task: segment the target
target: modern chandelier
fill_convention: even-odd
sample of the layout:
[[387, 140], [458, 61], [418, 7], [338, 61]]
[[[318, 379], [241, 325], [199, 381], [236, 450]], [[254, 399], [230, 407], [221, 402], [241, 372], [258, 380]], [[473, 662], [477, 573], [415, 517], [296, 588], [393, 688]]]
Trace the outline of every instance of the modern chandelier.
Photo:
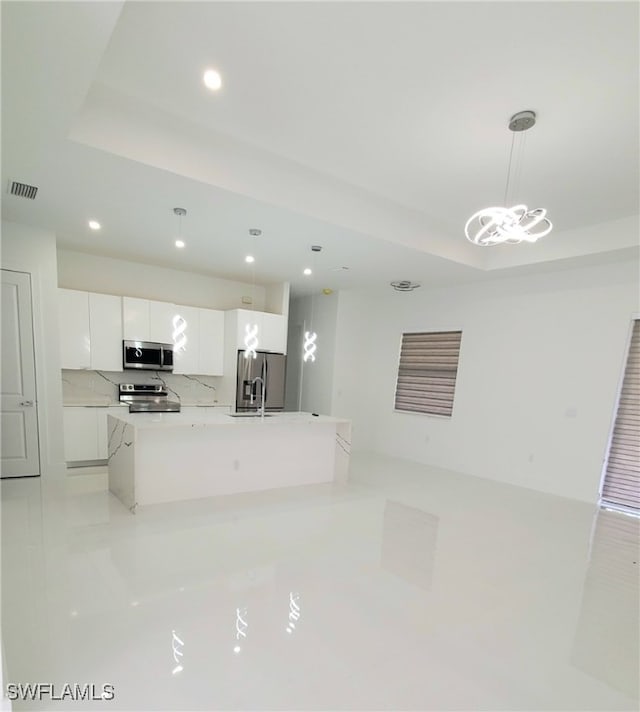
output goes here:
[[[482, 209], [470, 217], [465, 226], [465, 234], [468, 240], [479, 246], [489, 246], [503, 243], [514, 244], [525, 242], [535, 243], [538, 239], [547, 235], [552, 229], [552, 224], [546, 216], [546, 209], [542, 208], [529, 209], [525, 204], [517, 204], [512, 207], [491, 207]], [[531, 109], [513, 114], [507, 127], [513, 132], [507, 175], [504, 200], [505, 206], [510, 196], [509, 191], [516, 133], [524, 132], [536, 124], [536, 114]], [[521, 172], [525, 138], [523, 133], [520, 150], [517, 175]]]

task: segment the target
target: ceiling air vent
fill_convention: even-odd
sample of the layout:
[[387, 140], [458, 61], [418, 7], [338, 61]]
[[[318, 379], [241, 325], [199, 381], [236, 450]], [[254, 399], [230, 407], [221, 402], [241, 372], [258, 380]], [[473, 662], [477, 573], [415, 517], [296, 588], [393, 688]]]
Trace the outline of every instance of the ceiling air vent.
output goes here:
[[8, 190], [9, 194], [29, 199], [34, 200], [38, 191], [37, 187], [15, 181], [10, 181]]
[[408, 292], [420, 287], [422, 285], [406, 280], [391, 282], [390, 285], [397, 291], [404, 292]]

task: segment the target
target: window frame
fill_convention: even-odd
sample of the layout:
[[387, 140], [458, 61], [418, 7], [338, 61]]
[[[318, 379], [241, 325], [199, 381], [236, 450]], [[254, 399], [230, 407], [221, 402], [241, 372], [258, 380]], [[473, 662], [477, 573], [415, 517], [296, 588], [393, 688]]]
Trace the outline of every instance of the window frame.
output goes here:
[[[463, 335], [463, 330], [460, 326], [455, 328], [434, 328], [427, 330], [410, 330], [402, 331], [400, 336], [396, 362], [396, 375], [394, 389], [393, 407], [392, 409], [394, 413], [412, 416], [427, 416], [441, 419], [450, 420], [453, 418], [455, 403], [456, 389], [460, 367], [460, 363]], [[453, 392], [451, 398], [451, 408], [450, 413], [440, 413], [418, 410], [404, 410], [397, 407], [397, 398], [398, 382], [400, 375], [400, 370], [403, 344], [406, 335], [434, 335], [436, 334], [459, 334], [460, 338], [459, 343], [454, 375]]]
[[640, 329], [640, 312], [636, 312], [631, 315], [628, 326], [625, 349], [620, 369], [615, 401], [609, 426], [609, 430], [603, 460], [598, 495], [598, 505], [603, 508], [628, 513], [634, 516], [638, 517], [638, 510], [629, 506], [612, 502], [604, 498], [603, 493], [609, 466], [610, 456], [621, 399], [630, 355], [633, 336], [636, 322], [639, 322]]

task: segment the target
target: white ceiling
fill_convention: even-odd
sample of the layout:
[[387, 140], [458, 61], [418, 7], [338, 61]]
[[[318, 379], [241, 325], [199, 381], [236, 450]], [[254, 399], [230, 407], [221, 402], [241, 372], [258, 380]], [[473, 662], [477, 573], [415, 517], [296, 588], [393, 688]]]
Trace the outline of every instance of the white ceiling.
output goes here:
[[[60, 246], [235, 278], [248, 278], [245, 253], [256, 254], [255, 281], [289, 281], [298, 293], [306, 288], [301, 269], [311, 263], [316, 286], [341, 288], [382, 284], [398, 278], [434, 284], [478, 280], [496, 270], [533, 269], [629, 255], [638, 247], [638, 4], [628, 2], [472, 3], [246, 2], [2, 3], [2, 176], [39, 186], [35, 202], [2, 194], [3, 218], [56, 230]], [[502, 201], [511, 136], [506, 124], [510, 115], [525, 108], [535, 109], [540, 121], [527, 135], [519, 197], [532, 206], [546, 206], [556, 229], [539, 244], [480, 249], [466, 242], [462, 227], [472, 211]], [[209, 65], [220, 70], [225, 86], [215, 95], [204, 88], [201, 76]], [[179, 225], [171, 210], [178, 205], [189, 212], [182, 224], [187, 248], [179, 253], [172, 245]], [[100, 233], [89, 233], [87, 219], [96, 218], [105, 226]], [[323, 253], [311, 257], [310, 244], [323, 244]], [[249, 239], [248, 228], [262, 228], [261, 238]]]

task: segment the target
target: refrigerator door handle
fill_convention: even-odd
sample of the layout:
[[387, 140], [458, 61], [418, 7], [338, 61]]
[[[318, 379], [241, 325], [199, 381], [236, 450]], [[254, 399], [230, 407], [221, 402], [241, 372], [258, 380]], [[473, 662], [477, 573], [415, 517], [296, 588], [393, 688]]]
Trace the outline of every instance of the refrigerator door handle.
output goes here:
[[263, 391], [262, 395], [263, 401], [263, 410], [265, 406], [265, 404], [268, 399], [267, 383], [268, 381], [268, 360], [265, 354], [263, 362], [264, 375], [263, 378]]

